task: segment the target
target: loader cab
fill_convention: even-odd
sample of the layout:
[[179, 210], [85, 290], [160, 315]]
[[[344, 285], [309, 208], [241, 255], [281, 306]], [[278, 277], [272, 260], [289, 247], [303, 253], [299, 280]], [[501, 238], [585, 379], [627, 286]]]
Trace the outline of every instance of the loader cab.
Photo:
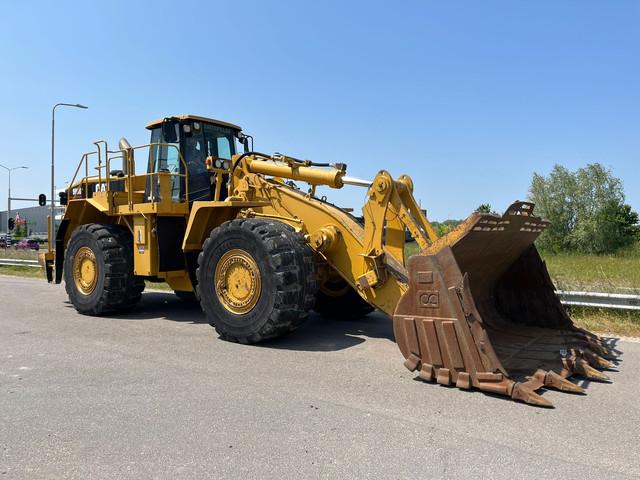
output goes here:
[[[207, 168], [206, 163], [207, 157], [213, 157], [215, 166], [222, 166], [223, 162], [229, 161], [236, 152], [236, 139], [242, 129], [235, 125], [203, 117], [186, 116], [171, 117], [151, 122], [147, 127], [151, 132], [151, 148], [148, 174], [164, 172], [173, 174], [171, 188], [172, 201], [181, 202], [185, 200], [188, 187], [189, 202], [212, 200], [215, 187], [213, 183], [215, 178]], [[153, 175], [149, 175], [145, 194], [148, 201], [152, 194]], [[188, 173], [188, 186], [185, 182], [185, 166]], [[225, 184], [221, 191], [226, 193]], [[180, 160], [181, 153], [184, 163]], [[163, 144], [157, 146], [152, 144]]]

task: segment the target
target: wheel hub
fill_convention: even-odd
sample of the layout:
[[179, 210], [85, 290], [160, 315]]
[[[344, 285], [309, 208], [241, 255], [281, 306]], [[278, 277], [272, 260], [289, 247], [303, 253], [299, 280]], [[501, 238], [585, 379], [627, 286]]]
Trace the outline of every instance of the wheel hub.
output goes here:
[[242, 249], [234, 249], [225, 253], [217, 264], [214, 279], [216, 293], [223, 307], [235, 314], [246, 314], [254, 308], [260, 298], [261, 288], [260, 271], [257, 264], [251, 255]]
[[84, 295], [90, 295], [95, 289], [97, 283], [98, 273], [96, 258], [94, 252], [88, 247], [81, 247], [75, 255], [73, 263], [73, 274], [74, 282], [78, 291]]

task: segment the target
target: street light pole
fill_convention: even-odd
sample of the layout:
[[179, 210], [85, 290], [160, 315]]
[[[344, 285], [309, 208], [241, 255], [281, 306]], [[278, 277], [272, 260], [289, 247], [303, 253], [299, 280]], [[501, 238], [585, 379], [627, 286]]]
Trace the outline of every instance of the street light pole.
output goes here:
[[62, 106], [72, 107], [76, 108], [87, 109], [88, 107], [80, 104], [58, 103], [52, 108], [52, 122], [51, 145], [51, 204], [49, 236], [49, 251], [53, 251], [55, 224], [55, 176], [54, 178], [55, 170], [55, 152], [54, 148], [55, 144], [55, 111], [57, 107]]
[[[14, 167], [10, 168], [0, 164], [0, 167], [4, 169], [8, 172], [8, 190], [7, 213], [7, 223], [10, 217], [11, 219], [11, 173], [13, 170], [22, 169], [28, 169], [28, 167], [24, 166]], [[8, 226], [7, 229], [8, 231]]]

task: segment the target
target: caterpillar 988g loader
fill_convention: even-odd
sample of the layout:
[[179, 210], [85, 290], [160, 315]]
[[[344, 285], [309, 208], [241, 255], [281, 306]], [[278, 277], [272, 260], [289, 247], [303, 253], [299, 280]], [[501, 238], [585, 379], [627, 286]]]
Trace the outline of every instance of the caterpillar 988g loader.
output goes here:
[[[78, 312], [89, 315], [103, 315], [132, 307], [140, 299], [145, 280], [166, 282], [179, 296], [195, 298], [222, 339], [251, 344], [296, 330], [313, 308], [323, 314], [357, 316], [377, 309], [392, 318], [394, 334], [408, 368], [425, 381], [500, 394], [540, 407], [552, 404], [535, 391], [543, 387], [578, 393], [583, 389], [567, 379], [574, 375], [602, 381], [608, 379], [601, 370], [611, 368], [614, 354], [600, 338], [575, 326], [559, 302], [545, 267], [533, 243], [548, 223], [534, 215], [532, 203], [515, 202], [501, 215], [474, 213], [450, 234], [439, 238], [412, 196], [413, 182], [406, 174], [394, 179], [387, 171], [379, 171], [371, 182], [348, 177], [345, 164], [320, 164], [279, 154], [268, 155], [253, 151], [253, 139], [234, 124], [188, 115], [161, 119], [149, 124], [151, 143], [133, 148], [122, 138], [118, 150], [109, 150], [105, 141], [95, 142], [95, 150], [84, 155], [66, 192], [60, 197], [67, 210], [45, 261], [49, 280], [59, 284], [64, 277], [67, 294]], [[361, 219], [315, 195], [317, 186], [340, 188], [348, 184], [367, 188], [368, 195]], [[421, 251], [404, 262], [406, 232], [416, 241]], [[295, 182], [308, 185], [304, 191]]]

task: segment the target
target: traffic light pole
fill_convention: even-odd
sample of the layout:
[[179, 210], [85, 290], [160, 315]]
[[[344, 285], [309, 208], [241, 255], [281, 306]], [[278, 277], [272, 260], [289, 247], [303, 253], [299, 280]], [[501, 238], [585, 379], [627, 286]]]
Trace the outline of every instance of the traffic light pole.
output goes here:
[[40, 206], [46, 206], [46, 197], [44, 194], [40, 194], [38, 199], [31, 198], [11, 197], [10, 182], [9, 183], [9, 195], [8, 199], [7, 222], [7, 230], [9, 231], [13, 229], [9, 224], [11, 221], [11, 200], [20, 201], [33, 201], [38, 202]]
[[7, 212], [7, 231], [9, 234], [9, 227], [8, 223], [10, 218], [12, 218], [11, 215], [11, 172], [9, 169], [8, 182], [8, 191]]
[[[14, 167], [10, 168], [4, 165], [0, 165], [0, 167], [8, 172], [8, 190], [7, 213], [7, 223], [9, 218], [11, 218], [11, 199], [12, 201], [11, 192], [11, 174], [12, 170], [25, 169], [29, 168], [25, 166]], [[7, 228], [8, 230], [8, 224]]]

